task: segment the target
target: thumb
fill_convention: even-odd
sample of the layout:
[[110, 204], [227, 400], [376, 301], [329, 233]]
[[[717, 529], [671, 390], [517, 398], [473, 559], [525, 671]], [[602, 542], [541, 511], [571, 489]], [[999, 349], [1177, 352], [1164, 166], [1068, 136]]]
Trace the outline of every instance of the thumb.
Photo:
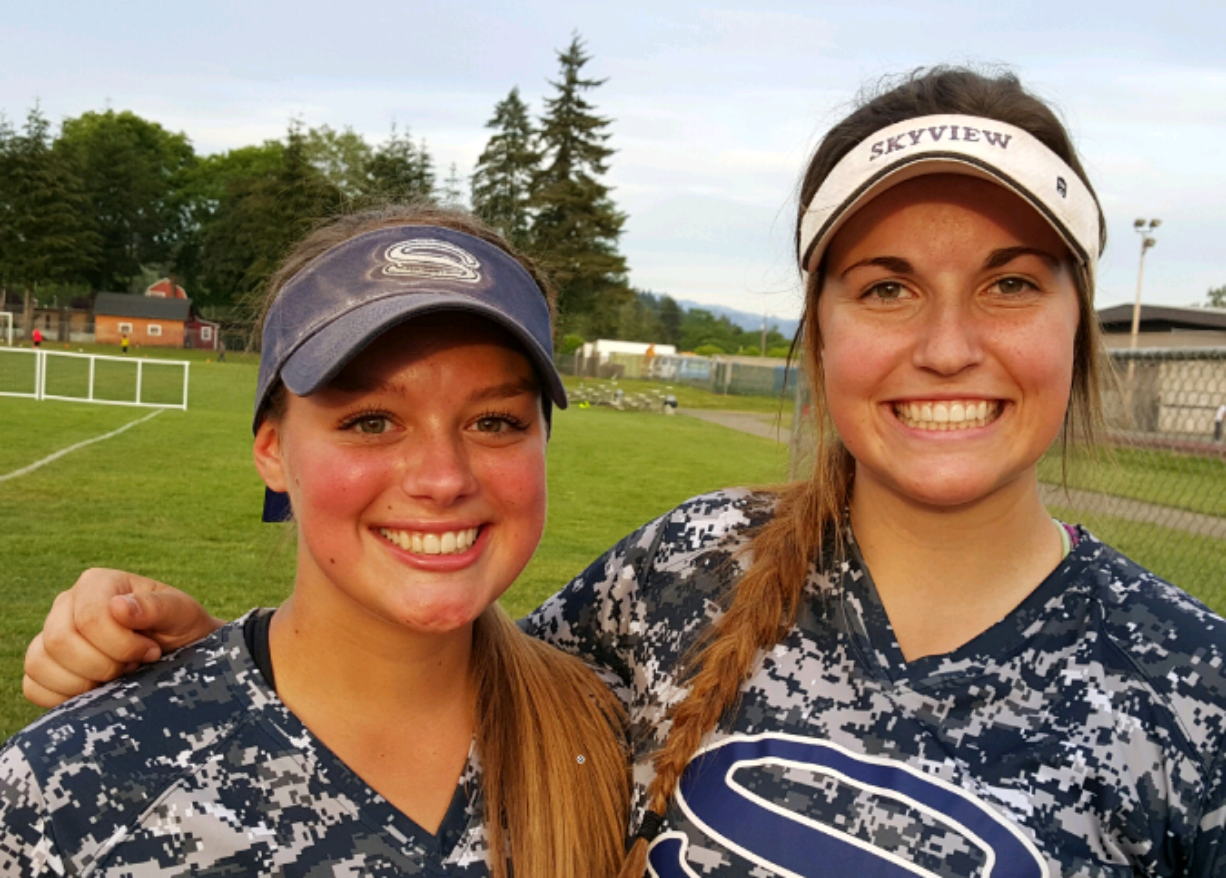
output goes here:
[[142, 591], [114, 596], [110, 602], [111, 615], [117, 623], [133, 631], [139, 631], [154, 642], [142, 660], [147, 661], [156, 660], [158, 650], [166, 651], [173, 650], [206, 636], [221, 624], [209, 615], [200, 604], [188, 595], [172, 588]]

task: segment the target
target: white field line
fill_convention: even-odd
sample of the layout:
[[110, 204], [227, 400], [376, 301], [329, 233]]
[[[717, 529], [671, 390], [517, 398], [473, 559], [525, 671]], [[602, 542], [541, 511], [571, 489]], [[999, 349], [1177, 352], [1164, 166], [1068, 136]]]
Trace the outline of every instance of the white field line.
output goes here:
[[163, 412], [160, 408], [152, 412], [144, 417], [129, 423], [113, 431], [97, 437], [83, 441], [58, 451], [28, 466], [0, 476], [0, 482], [17, 478], [30, 473], [68, 454], [85, 447], [118, 435], [131, 428], [147, 421]]

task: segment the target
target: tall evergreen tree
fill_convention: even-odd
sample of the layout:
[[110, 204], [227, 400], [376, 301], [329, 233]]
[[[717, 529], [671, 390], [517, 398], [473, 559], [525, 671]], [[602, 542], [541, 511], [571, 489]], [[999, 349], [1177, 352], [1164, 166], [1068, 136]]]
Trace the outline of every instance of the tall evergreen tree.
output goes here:
[[79, 175], [70, 158], [53, 150], [49, 123], [36, 105], [29, 113], [22, 131], [18, 134], [6, 122], [0, 128], [0, 282], [28, 293], [41, 283], [59, 283], [83, 280], [99, 263], [101, 240], [93, 225], [89, 202]]
[[463, 208], [465, 191], [464, 181], [458, 171], [457, 163], [451, 162], [448, 174], [444, 181], [439, 193], [439, 201], [446, 205]]
[[414, 144], [408, 132], [399, 135], [393, 124], [388, 140], [378, 146], [368, 164], [367, 181], [364, 194], [374, 199], [393, 200], [407, 200], [417, 198], [429, 198], [433, 196], [435, 185], [434, 163], [424, 140], [418, 145]]
[[605, 81], [584, 78], [581, 71], [590, 59], [576, 34], [567, 50], [559, 53], [560, 81], [550, 81], [556, 93], [545, 101], [546, 110], [540, 124], [539, 138], [543, 154], [542, 165], [534, 181], [531, 205], [535, 211], [532, 230], [532, 248], [551, 272], [559, 290], [559, 332], [582, 328], [589, 334], [597, 334], [608, 325], [616, 325], [616, 311], [633, 296], [625, 281], [626, 265], [616, 246], [626, 217], [616, 209], [607, 186], [600, 182], [613, 151], [608, 145], [610, 119], [599, 116], [585, 95]]
[[513, 245], [526, 248], [530, 243], [531, 217], [529, 205], [533, 182], [540, 169], [540, 154], [534, 146], [534, 132], [526, 105], [515, 86], [504, 100], [496, 104], [493, 116], [485, 126], [494, 131], [477, 161], [471, 181], [472, 206], [475, 213], [502, 233]]

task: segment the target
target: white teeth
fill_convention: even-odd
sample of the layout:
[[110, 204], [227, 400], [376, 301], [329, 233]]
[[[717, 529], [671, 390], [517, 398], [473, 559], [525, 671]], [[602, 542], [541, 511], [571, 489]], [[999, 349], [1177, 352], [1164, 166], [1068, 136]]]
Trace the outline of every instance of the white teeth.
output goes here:
[[913, 428], [934, 431], [945, 431], [967, 429], [972, 427], [983, 426], [997, 418], [1002, 404], [995, 401], [977, 400], [952, 400], [945, 401], [914, 403], [897, 403], [894, 407], [895, 415], [906, 425]]
[[378, 531], [384, 538], [401, 548], [416, 554], [437, 555], [453, 554], [467, 550], [475, 543], [479, 530], [474, 528], [444, 533], [399, 531], [382, 528]]

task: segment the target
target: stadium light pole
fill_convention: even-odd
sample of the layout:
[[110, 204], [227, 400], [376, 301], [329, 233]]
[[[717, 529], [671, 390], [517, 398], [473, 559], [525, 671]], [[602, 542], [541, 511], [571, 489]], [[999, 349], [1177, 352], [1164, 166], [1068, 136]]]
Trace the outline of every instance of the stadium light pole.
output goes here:
[[[1141, 217], [1134, 221], [1134, 230], [1140, 235], [1140, 255], [1136, 294], [1133, 312], [1130, 336], [1130, 350], [1135, 352], [1138, 343], [1140, 318], [1142, 301], [1143, 277], [1144, 263], [1146, 252], [1157, 243], [1154, 233], [1161, 224], [1161, 219], [1154, 218], [1147, 221]], [[1131, 397], [1132, 383], [1135, 372], [1135, 358], [1130, 358], [1128, 374], [1128, 390]]]

